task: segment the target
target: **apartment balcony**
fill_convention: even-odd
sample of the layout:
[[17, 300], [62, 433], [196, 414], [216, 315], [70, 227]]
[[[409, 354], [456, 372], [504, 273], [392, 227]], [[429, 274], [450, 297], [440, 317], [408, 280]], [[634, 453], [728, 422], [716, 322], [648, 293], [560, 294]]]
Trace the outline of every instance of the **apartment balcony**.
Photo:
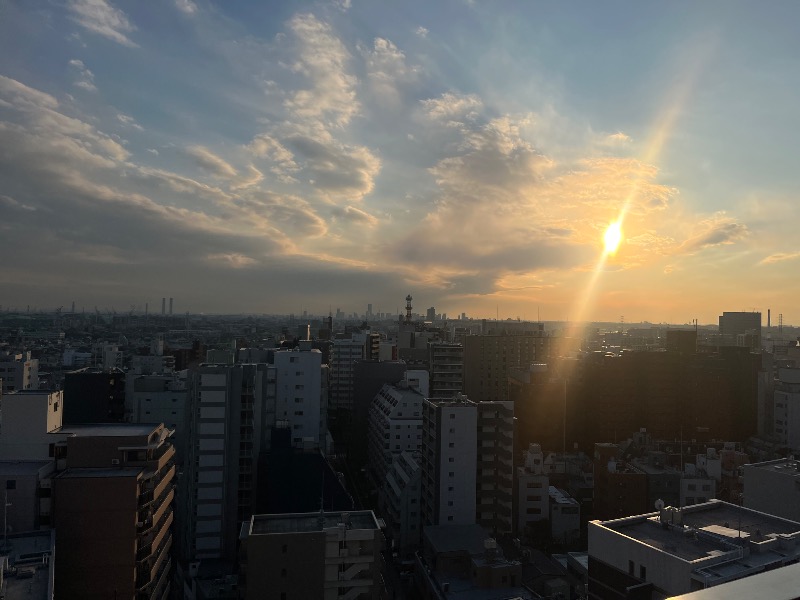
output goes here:
[[137, 592], [143, 592], [152, 593], [158, 576], [162, 567], [170, 558], [170, 551], [173, 540], [171, 533], [162, 545], [156, 548], [152, 554], [145, 559], [137, 561]]

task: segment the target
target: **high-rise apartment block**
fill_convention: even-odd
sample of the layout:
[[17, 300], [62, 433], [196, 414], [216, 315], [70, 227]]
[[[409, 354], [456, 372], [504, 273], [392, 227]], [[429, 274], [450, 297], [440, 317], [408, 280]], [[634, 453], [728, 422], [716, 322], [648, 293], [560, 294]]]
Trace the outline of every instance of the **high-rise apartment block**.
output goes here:
[[464, 397], [455, 397], [450, 400], [426, 400], [423, 405], [422, 498], [423, 525], [474, 524], [476, 516], [477, 450], [478, 409], [475, 403]]
[[[322, 356], [319, 350], [310, 348], [310, 342], [296, 349], [276, 352], [274, 356], [274, 367], [269, 366], [268, 373], [266, 423], [269, 428], [284, 421], [291, 429], [292, 445], [298, 448], [318, 448], [324, 450], [327, 431], [327, 421], [328, 381], [327, 366], [322, 364]], [[271, 413], [274, 409], [274, 423]]]
[[511, 333], [491, 335], [470, 335], [464, 337], [464, 393], [469, 397], [484, 400], [508, 400], [508, 377], [511, 369], [526, 369], [530, 364], [546, 362], [550, 352], [550, 338], [545, 335], [543, 329], [535, 332]]
[[171, 552], [173, 541], [173, 509], [175, 468], [174, 461], [175, 451], [169, 440], [171, 432], [162, 425], [111, 424], [64, 427], [53, 433], [57, 475], [53, 479], [53, 520], [56, 533], [56, 557], [55, 580], [57, 597], [97, 599], [112, 598], [165, 598], [169, 595], [172, 569]]
[[496, 536], [511, 533], [513, 528], [513, 469], [514, 405], [510, 402], [477, 402], [477, 522]]
[[245, 600], [305, 598], [317, 598], [321, 600], [349, 600], [359, 598], [376, 600], [381, 597], [380, 554], [384, 540], [379, 524], [372, 511], [355, 511], [351, 512], [325, 512], [254, 515], [242, 528], [241, 541], [242, 545], [239, 586], [240, 597]]
[[394, 550], [402, 557], [406, 557], [413, 553], [420, 541], [422, 517], [421, 512], [421, 453], [405, 451], [393, 457], [391, 466], [385, 477], [382, 490], [383, 504], [383, 511], [387, 524], [387, 532], [391, 539]]
[[392, 463], [393, 457], [403, 452], [418, 451], [422, 444], [422, 408], [425, 398], [418, 390], [408, 386], [408, 382], [404, 380], [396, 384], [385, 384], [374, 398], [369, 413], [368, 435], [369, 439], [368, 457], [371, 470], [378, 481], [383, 480]]
[[363, 360], [378, 360], [380, 352], [380, 335], [368, 332], [353, 333], [350, 338], [334, 339], [330, 351], [330, 410], [337, 414], [340, 410], [349, 411], [353, 410], [354, 394], [354, 363]]
[[430, 377], [430, 399], [451, 399], [462, 392], [464, 366], [463, 345], [444, 342], [431, 342], [428, 346], [428, 357]]

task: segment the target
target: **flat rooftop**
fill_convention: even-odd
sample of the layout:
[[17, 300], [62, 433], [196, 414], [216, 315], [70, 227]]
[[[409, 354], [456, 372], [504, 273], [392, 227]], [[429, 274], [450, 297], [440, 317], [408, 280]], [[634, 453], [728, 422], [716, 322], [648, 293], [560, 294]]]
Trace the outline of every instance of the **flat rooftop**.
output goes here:
[[746, 577], [698, 591], [673, 597], [668, 600], [751, 600], [755, 598], [767, 598], [771, 600], [796, 600], [798, 596], [798, 581], [800, 581], [800, 565], [791, 565]]
[[45, 562], [44, 556], [52, 556], [54, 549], [54, 533], [52, 529], [47, 531], [22, 533], [8, 535], [8, 549], [0, 554], [9, 558], [9, 563], [17, 569], [15, 574], [9, 574], [4, 577], [4, 597], [10, 600], [21, 598], [36, 600], [51, 600], [53, 590], [53, 561]]
[[599, 523], [620, 534], [689, 562], [729, 552], [749, 541], [760, 542], [777, 535], [800, 535], [800, 523], [791, 521], [721, 501], [714, 500], [709, 502], [682, 508], [680, 517], [681, 525], [662, 526], [658, 512]]
[[254, 515], [251, 522], [250, 535], [269, 534], [294, 533], [317, 532], [336, 527], [341, 523], [348, 523], [348, 529], [363, 530], [376, 530], [380, 529], [377, 519], [372, 511], [336, 511], [332, 512], [319, 512], [261, 515]]
[[77, 437], [120, 437], [143, 436], [149, 436], [161, 423], [140, 424], [134, 423], [110, 423], [108, 424], [90, 424], [66, 425], [52, 431], [53, 434], [60, 434]]
[[774, 460], [757, 463], [744, 464], [744, 469], [756, 469], [794, 478], [800, 478], [800, 461], [788, 458]]
[[122, 477], [136, 477], [145, 470], [140, 466], [135, 468], [69, 468], [56, 476], [60, 478], [99, 478]]
[[39, 461], [35, 460], [27, 461], [13, 461], [5, 460], [0, 462], [0, 477], [12, 475], [32, 475], [36, 473], [41, 469], [51, 464], [53, 460], [47, 461]]

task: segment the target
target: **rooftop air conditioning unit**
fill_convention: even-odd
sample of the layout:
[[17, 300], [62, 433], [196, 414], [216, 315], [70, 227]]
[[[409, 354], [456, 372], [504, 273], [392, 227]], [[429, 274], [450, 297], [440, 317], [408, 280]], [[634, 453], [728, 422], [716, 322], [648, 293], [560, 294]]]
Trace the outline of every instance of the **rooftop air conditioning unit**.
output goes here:
[[111, 459], [111, 464], [114, 465], [120, 465], [120, 459]]

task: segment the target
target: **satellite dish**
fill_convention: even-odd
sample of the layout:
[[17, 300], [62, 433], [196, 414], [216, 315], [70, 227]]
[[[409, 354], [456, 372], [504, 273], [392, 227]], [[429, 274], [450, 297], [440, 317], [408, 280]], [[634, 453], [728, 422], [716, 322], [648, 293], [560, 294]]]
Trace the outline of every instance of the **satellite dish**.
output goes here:
[[660, 510], [659, 511], [665, 507], [665, 502], [661, 499], [657, 499], [655, 502], [655, 506], [656, 510]]

